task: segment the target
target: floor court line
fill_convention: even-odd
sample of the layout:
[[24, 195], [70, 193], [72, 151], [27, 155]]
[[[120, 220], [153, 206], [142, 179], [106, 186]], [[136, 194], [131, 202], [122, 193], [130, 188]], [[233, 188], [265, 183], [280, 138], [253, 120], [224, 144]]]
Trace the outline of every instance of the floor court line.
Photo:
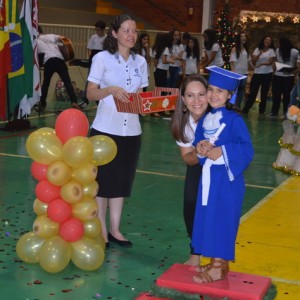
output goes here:
[[246, 213], [241, 217], [241, 219], [240, 223], [242, 223], [245, 221], [252, 215], [270, 199], [275, 193], [285, 185], [288, 184], [289, 180], [291, 180], [291, 177], [282, 182], [277, 188], [266, 187], [254, 185], [247, 185], [246, 183], [246, 186], [252, 187], [263, 188], [272, 189], [273, 191], [268, 194], [265, 198], [260, 201]]
[[[149, 171], [139, 170], [139, 168], [136, 172], [138, 173], [145, 174], [161, 176], [166, 177], [183, 179], [186, 177], [182, 175], [178, 175], [163, 173], [159, 172]], [[0, 153], [0, 156], [16, 157], [23, 158], [31, 159], [30, 157], [25, 155], [21, 155], [5, 153]], [[273, 187], [265, 186], [254, 185], [250, 184], [246, 184], [246, 186], [256, 188], [263, 189], [267, 189], [271, 190], [275, 189]]]

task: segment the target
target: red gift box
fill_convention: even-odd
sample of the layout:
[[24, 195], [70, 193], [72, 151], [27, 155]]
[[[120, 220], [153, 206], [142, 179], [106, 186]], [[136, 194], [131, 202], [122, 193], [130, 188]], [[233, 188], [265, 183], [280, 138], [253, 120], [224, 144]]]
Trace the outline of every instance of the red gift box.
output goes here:
[[139, 114], [143, 114], [173, 110], [175, 109], [177, 98], [179, 93], [179, 89], [175, 88], [163, 88], [159, 87], [154, 89], [154, 91], [145, 92], [137, 93], [132, 93], [130, 97], [130, 103], [125, 103], [115, 98], [114, 98], [117, 109], [120, 112], [125, 112]]

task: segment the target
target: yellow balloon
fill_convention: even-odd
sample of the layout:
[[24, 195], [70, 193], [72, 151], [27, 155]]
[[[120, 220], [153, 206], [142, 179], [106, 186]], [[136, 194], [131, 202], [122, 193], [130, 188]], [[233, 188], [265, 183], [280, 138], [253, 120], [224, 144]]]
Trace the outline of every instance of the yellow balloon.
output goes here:
[[99, 221], [98, 217], [95, 217], [83, 223], [84, 225], [84, 232], [85, 236], [90, 238], [94, 238], [100, 235], [103, 236], [101, 235], [102, 229], [102, 228], [100, 220]]
[[36, 219], [33, 224], [33, 232], [41, 238], [47, 239], [54, 236], [58, 234], [59, 228], [59, 223], [53, 221], [45, 215], [39, 215]]
[[37, 130], [30, 134], [26, 141], [26, 149], [28, 153], [31, 158], [39, 163], [44, 164], [49, 164], [62, 158], [62, 154], [63, 144], [55, 134], [48, 131], [41, 130]]
[[39, 254], [39, 262], [41, 267], [46, 271], [50, 273], [56, 273], [62, 271], [69, 263], [71, 256], [71, 247], [68, 243], [58, 236], [55, 236], [45, 241], [45, 242], [40, 249]]
[[102, 235], [103, 234], [100, 234], [93, 238], [97, 244], [101, 244], [100, 245], [104, 250], [106, 247], [106, 243]]
[[38, 254], [41, 247], [45, 241], [45, 240], [41, 238], [33, 232], [28, 232], [21, 236], [16, 245], [16, 252], [19, 258], [23, 261], [27, 263], [37, 263], [39, 260]]
[[94, 152], [93, 159], [93, 163], [98, 166], [107, 164], [108, 163], [112, 161], [115, 157], [117, 153], [117, 146], [113, 139], [107, 136], [103, 135], [97, 135], [89, 138], [90, 140], [93, 144]]
[[83, 270], [90, 271], [96, 270], [96, 269], [100, 268], [104, 261], [105, 255], [104, 248], [98, 243], [93, 239], [88, 238], [84, 237], [79, 241], [71, 243], [72, 251], [71, 261], [79, 268]]
[[97, 195], [99, 189], [99, 185], [98, 185], [97, 181], [94, 180], [87, 184], [83, 186], [83, 193], [85, 196], [89, 196], [93, 198]]
[[41, 201], [37, 198], [36, 198], [33, 205], [33, 209], [36, 215], [42, 215], [47, 213], [48, 203], [43, 202]]
[[49, 132], [55, 134], [56, 134], [55, 131], [56, 130], [50, 127], [41, 127], [43, 128], [39, 128], [38, 131], [44, 131]]
[[83, 189], [81, 184], [74, 180], [71, 180], [61, 187], [60, 194], [63, 200], [71, 204], [74, 204], [79, 202], [83, 196]]
[[76, 204], [73, 205], [72, 211], [72, 215], [82, 221], [86, 221], [91, 220], [91, 219], [96, 217], [98, 213], [98, 205], [95, 199], [90, 197], [85, 196], [81, 201]]
[[94, 164], [90, 163], [88, 163], [83, 166], [75, 169], [73, 169], [73, 175], [72, 173], [73, 179], [74, 179], [80, 183], [80, 184], [85, 185], [89, 184], [95, 180], [97, 175], [97, 168]]
[[77, 168], [82, 166], [92, 161], [93, 157], [93, 145], [91, 141], [86, 137], [77, 136], [70, 139], [63, 145], [63, 152], [62, 150], [63, 159], [68, 165], [74, 168]]
[[64, 162], [60, 160], [52, 163], [48, 166], [47, 171], [47, 177], [48, 181], [54, 185], [59, 186], [61, 186], [65, 184], [71, 179], [72, 173], [72, 169]]

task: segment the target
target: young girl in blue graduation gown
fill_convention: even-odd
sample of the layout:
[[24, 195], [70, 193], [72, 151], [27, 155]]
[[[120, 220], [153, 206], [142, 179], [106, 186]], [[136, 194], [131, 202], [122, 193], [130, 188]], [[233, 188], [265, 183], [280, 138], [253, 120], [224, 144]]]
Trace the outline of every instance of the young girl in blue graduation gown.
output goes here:
[[239, 80], [243, 79], [243, 75], [237, 74], [215, 66], [207, 68], [210, 70], [209, 85], [207, 95], [207, 99], [212, 109], [198, 124], [195, 134], [194, 145], [203, 169], [202, 177], [199, 184], [199, 188], [192, 240], [192, 245], [196, 251], [204, 256], [212, 258], [208, 265], [200, 267], [199, 275], [193, 277], [195, 282], [204, 283], [224, 279], [229, 271], [229, 261], [235, 259], [235, 243], [238, 230], [245, 189], [245, 185], [243, 173], [252, 161], [254, 153], [250, 136], [247, 128], [241, 116], [232, 109], [235, 96], [234, 91], [238, 89]]

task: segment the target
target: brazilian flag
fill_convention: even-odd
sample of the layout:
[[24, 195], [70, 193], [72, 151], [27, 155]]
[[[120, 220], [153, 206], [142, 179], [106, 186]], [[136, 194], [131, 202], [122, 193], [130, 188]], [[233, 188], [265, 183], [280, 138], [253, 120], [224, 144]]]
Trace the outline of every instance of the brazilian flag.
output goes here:
[[19, 18], [19, 14], [17, 4], [17, 0], [8, 0], [9, 4], [6, 12], [8, 15], [8, 27], [10, 43], [11, 57], [12, 69], [8, 76], [8, 113], [12, 114], [18, 105], [25, 95], [25, 75], [23, 55], [23, 44], [22, 39], [21, 26]]

